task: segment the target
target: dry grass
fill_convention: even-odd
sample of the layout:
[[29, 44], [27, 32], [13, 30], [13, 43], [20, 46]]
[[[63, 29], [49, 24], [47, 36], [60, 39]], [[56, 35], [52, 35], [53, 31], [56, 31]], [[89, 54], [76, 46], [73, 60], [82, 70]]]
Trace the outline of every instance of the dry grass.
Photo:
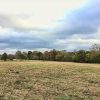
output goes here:
[[56, 62], [36, 61], [24, 61], [22, 62], [18, 61], [16, 62], [0, 62], [0, 100], [100, 100], [100, 65], [98, 64], [87, 64], [73, 63], [60, 62]]

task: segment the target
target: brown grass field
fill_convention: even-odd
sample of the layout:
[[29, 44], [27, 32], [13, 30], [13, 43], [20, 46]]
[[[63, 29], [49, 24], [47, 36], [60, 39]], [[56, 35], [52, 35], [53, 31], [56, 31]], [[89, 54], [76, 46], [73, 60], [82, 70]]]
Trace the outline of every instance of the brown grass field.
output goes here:
[[88, 64], [78, 63], [64, 62], [60, 62], [40, 61], [11, 61], [13, 62], [8, 61], [6, 62], [0, 62], [0, 100], [100, 100], [100, 64]]

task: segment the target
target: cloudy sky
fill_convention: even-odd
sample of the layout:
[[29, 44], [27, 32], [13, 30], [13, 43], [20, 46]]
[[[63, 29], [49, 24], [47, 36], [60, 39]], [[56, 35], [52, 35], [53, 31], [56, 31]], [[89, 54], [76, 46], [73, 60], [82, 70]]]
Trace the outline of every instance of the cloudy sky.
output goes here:
[[96, 43], [100, 43], [100, 0], [0, 0], [0, 53], [4, 52], [14, 52], [17, 50], [41, 50], [41, 51], [53, 49], [53, 48], [62, 50], [61, 49], [69, 51], [72, 50], [84, 49], [88, 49], [92, 44]]

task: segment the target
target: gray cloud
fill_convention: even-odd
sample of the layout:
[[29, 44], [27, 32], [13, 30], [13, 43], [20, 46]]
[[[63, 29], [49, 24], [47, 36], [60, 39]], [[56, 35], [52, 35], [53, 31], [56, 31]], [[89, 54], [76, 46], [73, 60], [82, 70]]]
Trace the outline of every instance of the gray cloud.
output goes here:
[[60, 26], [62, 27], [58, 29], [57, 32], [56, 32], [60, 39], [62, 36], [62, 38], [67, 37], [74, 34], [84, 34], [82, 35], [95, 34], [97, 32], [100, 27], [100, 11], [99, 7], [100, 3], [99, 0], [95, 0], [95, 1], [89, 4], [83, 8], [75, 10], [68, 15], [67, 15], [65, 20], [63, 22], [63, 26]]

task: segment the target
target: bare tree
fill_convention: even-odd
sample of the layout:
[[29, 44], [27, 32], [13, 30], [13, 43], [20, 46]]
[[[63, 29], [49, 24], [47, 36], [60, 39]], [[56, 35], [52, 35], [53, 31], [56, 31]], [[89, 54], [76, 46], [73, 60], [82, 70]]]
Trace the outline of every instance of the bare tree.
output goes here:
[[94, 51], [100, 52], [100, 44], [94, 44], [91, 46], [91, 50]]

